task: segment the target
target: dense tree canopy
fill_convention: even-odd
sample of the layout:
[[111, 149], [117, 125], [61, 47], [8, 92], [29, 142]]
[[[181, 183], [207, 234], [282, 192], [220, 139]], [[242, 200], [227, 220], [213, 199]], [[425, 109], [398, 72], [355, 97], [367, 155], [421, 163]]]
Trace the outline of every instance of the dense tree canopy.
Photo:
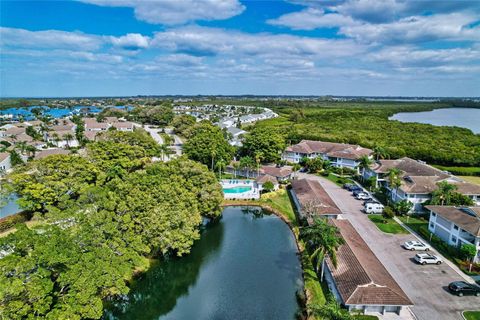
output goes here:
[[[202, 216], [215, 217], [219, 215], [222, 193], [213, 173], [209, 172], [204, 165], [182, 158], [165, 163], [149, 164], [148, 151], [144, 149], [143, 138], [135, 133], [119, 134], [115, 132], [110, 139], [90, 144], [87, 156], [71, 155], [55, 155], [31, 162], [7, 177], [9, 186], [22, 198], [20, 203], [25, 209], [35, 213], [36, 224], [30, 227], [18, 226], [16, 231], [0, 239], [0, 249], [8, 254], [0, 260], [0, 316], [7, 319], [28, 318], [64, 319], [101, 318], [103, 311], [103, 303], [106, 297], [128, 294], [128, 281], [134, 271], [141, 271], [148, 267], [148, 258], [173, 254], [178, 256], [188, 253], [194, 241], [199, 238], [198, 228], [201, 223]], [[110, 173], [115, 166], [124, 169], [121, 176]]]
[[173, 109], [170, 103], [165, 103], [165, 104], [154, 106], [137, 107], [129, 113], [129, 117], [133, 120], [146, 124], [150, 124], [162, 126], [166, 126], [171, 122], [174, 117]]
[[207, 165], [212, 169], [215, 167], [215, 163], [221, 160], [226, 163], [229, 163], [233, 157], [234, 149], [223, 136], [222, 130], [218, 127], [207, 121], [202, 121], [195, 126], [191, 137], [183, 146], [183, 152], [191, 159]]
[[186, 137], [191, 133], [192, 129], [196, 123], [196, 118], [190, 115], [180, 115], [175, 117], [171, 123], [171, 124], [174, 128], [174, 132], [179, 135]]
[[280, 134], [273, 128], [263, 128], [254, 128], [250, 133], [246, 134], [243, 142], [242, 154], [250, 156], [254, 158], [261, 154], [261, 162], [274, 162], [280, 159], [281, 152], [285, 149], [285, 141], [284, 137]]

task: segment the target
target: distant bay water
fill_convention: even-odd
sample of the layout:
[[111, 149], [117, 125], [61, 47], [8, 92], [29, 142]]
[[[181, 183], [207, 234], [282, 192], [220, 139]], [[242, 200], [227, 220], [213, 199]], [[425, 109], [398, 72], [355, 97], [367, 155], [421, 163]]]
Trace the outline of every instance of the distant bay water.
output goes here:
[[476, 134], [480, 134], [480, 109], [472, 108], [446, 108], [442, 109], [436, 109], [431, 111], [421, 112], [406, 112], [398, 113], [389, 118], [389, 120], [397, 120], [403, 122], [414, 122], [427, 124], [431, 124], [437, 126], [455, 126], [469, 129]]

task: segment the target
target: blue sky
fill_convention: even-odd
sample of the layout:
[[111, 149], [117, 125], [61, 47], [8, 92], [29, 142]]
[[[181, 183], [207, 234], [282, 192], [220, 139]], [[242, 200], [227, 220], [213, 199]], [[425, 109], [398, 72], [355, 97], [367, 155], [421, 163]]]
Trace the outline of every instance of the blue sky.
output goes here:
[[304, 0], [276, 1], [205, 0], [84, 0], [80, 1], [0, 1], [0, 96], [87, 96], [157, 94], [248, 94], [427, 96], [480, 96], [480, 1], [333, 0], [315, 1]]

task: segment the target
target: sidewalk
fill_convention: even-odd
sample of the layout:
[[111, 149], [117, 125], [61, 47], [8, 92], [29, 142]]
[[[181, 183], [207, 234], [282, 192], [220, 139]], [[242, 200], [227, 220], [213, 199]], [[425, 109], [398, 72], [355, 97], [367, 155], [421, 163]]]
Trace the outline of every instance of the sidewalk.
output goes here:
[[[444, 256], [436, 250], [435, 249], [435, 253], [442, 258], [443, 262], [444, 263], [448, 265], [458, 274], [466, 281], [470, 283], [475, 283], [475, 281], [471, 277], [467, 275], [458, 268], [458, 266]], [[406, 225], [399, 219], [396, 217], [394, 217], [394, 220], [408, 231], [413, 235], [420, 241], [427, 243], [430, 243], [424, 239], [414, 231]]]

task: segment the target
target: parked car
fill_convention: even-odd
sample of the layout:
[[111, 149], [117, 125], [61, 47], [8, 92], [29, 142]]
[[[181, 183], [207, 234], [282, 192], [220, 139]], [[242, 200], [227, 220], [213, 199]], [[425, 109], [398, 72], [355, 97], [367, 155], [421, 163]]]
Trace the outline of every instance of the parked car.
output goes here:
[[459, 296], [470, 295], [474, 295], [478, 297], [480, 296], [480, 287], [477, 286], [473, 284], [468, 283], [464, 281], [456, 281], [449, 284], [448, 288], [450, 292]]
[[411, 240], [413, 241], [408, 241], [403, 244], [403, 247], [408, 250], [415, 251], [413, 250], [422, 251], [428, 251], [432, 248], [429, 245], [422, 242], [415, 240]]
[[435, 264], [439, 265], [442, 263], [442, 259], [439, 257], [435, 255], [428, 253], [417, 253], [414, 258], [418, 263], [423, 265], [430, 264]]
[[364, 206], [366, 206], [368, 204], [380, 204], [380, 202], [372, 198], [372, 199], [366, 200], [361, 204]]
[[362, 189], [358, 190], [353, 191], [352, 195], [355, 197], [359, 194], [361, 193], [365, 193], [366, 192]]
[[364, 212], [368, 214], [379, 214], [383, 213], [384, 207], [383, 205], [377, 202], [370, 202], [366, 201], [364, 205]]
[[369, 193], [363, 192], [364, 193], [360, 193], [356, 195], [356, 199], [361, 200], [367, 200], [371, 199], [371, 195]]
[[351, 188], [357, 185], [349, 183], [345, 183], [343, 186], [343, 188], [348, 190], [351, 191]]
[[356, 185], [355, 185], [351, 187], [350, 190], [350, 191], [355, 192], [359, 192], [357, 191], [362, 192], [363, 192], [363, 188], [360, 187]]

